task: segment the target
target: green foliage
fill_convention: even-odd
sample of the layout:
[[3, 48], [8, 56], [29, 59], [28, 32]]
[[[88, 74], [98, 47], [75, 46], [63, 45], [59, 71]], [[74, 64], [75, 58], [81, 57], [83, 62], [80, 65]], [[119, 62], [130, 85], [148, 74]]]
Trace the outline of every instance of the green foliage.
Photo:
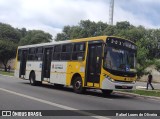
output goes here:
[[38, 30], [27, 31], [26, 28], [18, 29], [16, 29], [9, 25], [8, 24], [0, 23], [0, 62], [4, 65], [5, 69], [6, 72], [7, 70], [7, 64], [10, 59], [14, 58], [16, 54], [16, 50], [18, 46], [18, 44], [21, 45], [33, 44], [47, 42], [51, 41], [52, 37], [49, 33], [45, 33], [44, 31]]
[[101, 21], [96, 23], [89, 20], [83, 21], [84, 20], [80, 21], [79, 25], [75, 26], [66, 26], [63, 28], [63, 32], [62, 33], [58, 33], [55, 39], [55, 41], [60, 41], [74, 39], [83, 38], [95, 36], [99, 36], [104, 34], [104, 31], [108, 25], [105, 23], [101, 22]]
[[140, 79], [143, 75], [147, 75], [148, 73], [145, 69], [146, 67], [138, 65], [136, 68], [137, 74], [137, 79]]
[[6, 40], [11, 41], [17, 43], [18, 43], [21, 37], [21, 35], [19, 31], [15, 29], [11, 26], [7, 24], [0, 23], [0, 39], [2, 40]]
[[129, 29], [131, 25], [130, 24], [129, 22], [125, 21], [121, 22], [117, 22], [116, 27], [118, 29], [122, 29], [120, 30], [125, 29]]
[[145, 65], [144, 62], [146, 62], [148, 53], [149, 53], [149, 50], [145, 47], [145, 43], [146, 43], [145, 39], [141, 39], [136, 42], [137, 48], [137, 62], [141, 65]]
[[7, 66], [8, 60], [9, 60], [15, 57], [17, 45], [14, 43], [13, 42], [0, 40], [0, 60], [3, 64], [5, 67], [5, 71], [7, 71]]
[[32, 31], [28, 31], [25, 36], [25, 37], [22, 38], [19, 43], [21, 45], [27, 45], [41, 43], [50, 42], [52, 38], [52, 36], [48, 33], [43, 32], [45, 31], [37, 30], [30, 30]]
[[158, 60], [155, 62], [156, 70], [160, 72], [160, 59], [158, 62]]
[[144, 62], [142, 64], [138, 63], [136, 67], [137, 75], [137, 79], [140, 79], [143, 75], [147, 75], [152, 72], [149, 71], [146, 71], [146, 69], [147, 67], [155, 64], [155, 60], [144, 60]]

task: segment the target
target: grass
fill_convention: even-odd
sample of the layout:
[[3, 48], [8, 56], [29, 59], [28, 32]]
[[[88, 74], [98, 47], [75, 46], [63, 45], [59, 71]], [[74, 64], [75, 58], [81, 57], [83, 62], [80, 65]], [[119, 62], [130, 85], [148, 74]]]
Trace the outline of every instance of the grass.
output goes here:
[[11, 72], [0, 71], [0, 74], [5, 75], [14, 76], [14, 74], [15, 73]]
[[137, 94], [147, 96], [151, 96], [160, 97], [160, 90], [141, 90], [137, 89], [139, 90], [128, 91], [124, 91], [127, 92]]

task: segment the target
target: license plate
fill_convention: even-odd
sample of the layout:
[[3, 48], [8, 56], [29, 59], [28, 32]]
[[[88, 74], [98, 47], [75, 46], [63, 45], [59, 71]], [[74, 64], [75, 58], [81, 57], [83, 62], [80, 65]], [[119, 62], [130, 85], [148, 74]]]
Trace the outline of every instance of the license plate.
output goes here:
[[128, 87], [126, 86], [122, 86], [123, 89], [124, 87], [124, 89]]

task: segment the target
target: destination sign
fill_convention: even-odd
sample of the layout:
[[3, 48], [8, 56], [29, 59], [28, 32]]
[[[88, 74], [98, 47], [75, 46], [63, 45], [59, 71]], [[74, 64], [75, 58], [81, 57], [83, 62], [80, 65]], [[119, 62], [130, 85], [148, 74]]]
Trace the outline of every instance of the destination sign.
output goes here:
[[133, 43], [123, 39], [117, 38], [113, 38], [111, 37], [107, 39], [106, 43], [109, 45], [113, 46], [117, 46], [118, 47], [119, 46], [125, 48], [123, 47], [135, 50], [137, 49], [137, 46]]

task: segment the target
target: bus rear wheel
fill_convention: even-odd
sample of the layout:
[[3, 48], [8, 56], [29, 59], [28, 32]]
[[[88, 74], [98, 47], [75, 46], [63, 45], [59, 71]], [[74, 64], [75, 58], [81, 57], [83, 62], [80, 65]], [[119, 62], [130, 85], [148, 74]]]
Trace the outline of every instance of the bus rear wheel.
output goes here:
[[110, 95], [112, 95], [110, 94], [114, 91], [112, 90], [110, 90], [102, 89], [102, 91], [103, 95], [107, 96]]
[[32, 72], [29, 78], [30, 82], [31, 85], [34, 86], [38, 85], [42, 85], [42, 82], [41, 81], [37, 81], [35, 80], [36, 76], [35, 78], [35, 74], [36, 73]]
[[82, 81], [81, 77], [76, 77], [73, 83], [73, 86], [74, 92], [80, 94], [80, 93], [84, 93], [85, 89], [85, 87], [84, 89], [82, 85]]

